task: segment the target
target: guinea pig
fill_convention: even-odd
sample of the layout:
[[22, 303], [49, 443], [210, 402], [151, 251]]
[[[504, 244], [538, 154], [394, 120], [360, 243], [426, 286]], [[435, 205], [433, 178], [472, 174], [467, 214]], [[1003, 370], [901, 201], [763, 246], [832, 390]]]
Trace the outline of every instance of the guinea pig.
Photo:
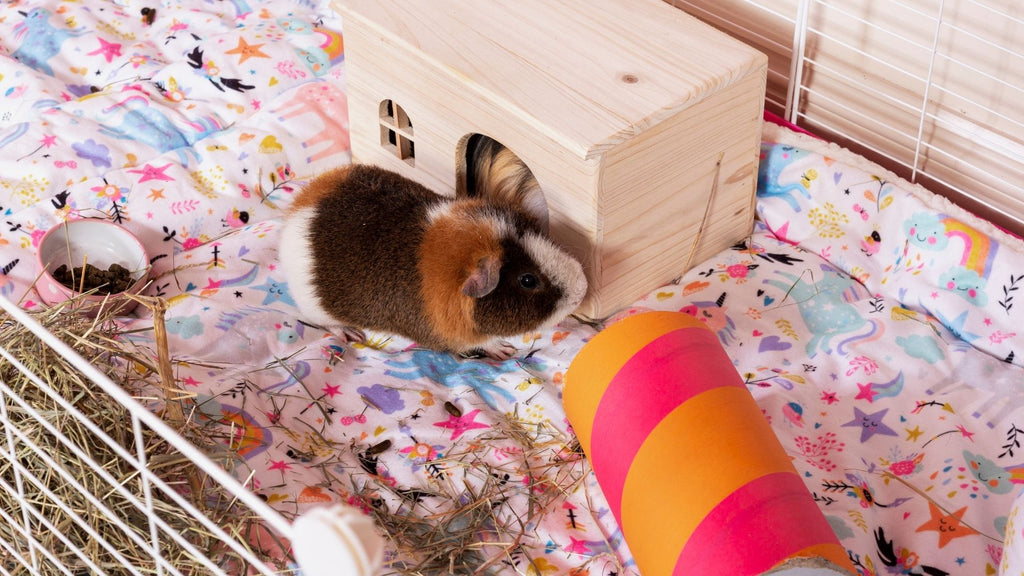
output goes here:
[[354, 164], [319, 175], [299, 191], [285, 217], [280, 242], [280, 259], [290, 292], [304, 321], [330, 330], [346, 342], [365, 340], [365, 329], [402, 335], [427, 348], [466, 354], [483, 353], [494, 359], [509, 359], [517, 350], [504, 339], [555, 324], [579, 307], [588, 286], [580, 263], [549, 240], [537, 218], [507, 202], [491, 203], [485, 198], [445, 197], [397, 173], [369, 165]]

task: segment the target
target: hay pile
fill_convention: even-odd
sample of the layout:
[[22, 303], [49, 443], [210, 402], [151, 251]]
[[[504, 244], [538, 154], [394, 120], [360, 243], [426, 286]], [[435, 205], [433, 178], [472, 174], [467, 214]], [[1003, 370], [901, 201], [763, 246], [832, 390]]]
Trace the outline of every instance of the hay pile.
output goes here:
[[[292, 568], [283, 545], [249, 512], [237, 505], [226, 489], [209, 480], [163, 438], [143, 426], [142, 445], [137, 445], [128, 409], [102, 391], [69, 362], [0, 310], [0, 477], [0, 541], [12, 544], [13, 552], [0, 547], [0, 568], [11, 574], [27, 574], [34, 561], [42, 574], [63, 574], [62, 565], [73, 574], [124, 573], [126, 563], [144, 575], [159, 573], [152, 552], [151, 517], [160, 517], [170, 531], [184, 534], [190, 545], [228, 574], [251, 574], [250, 566], [166, 495], [145, 485], [135, 468], [118, 453], [118, 448], [133, 456], [142, 451], [153, 472], [266, 564], [286, 575]], [[325, 487], [337, 494], [348, 494], [372, 516], [390, 546], [384, 575], [543, 573], [522, 545], [536, 538], [534, 530], [574, 492], [583, 489], [590, 470], [574, 438], [546, 423], [530, 423], [513, 414], [498, 419], [490, 430], [450, 449], [443, 457], [430, 461], [431, 472], [428, 485], [402, 488], [377, 473], [377, 459], [391, 449], [387, 441], [374, 446], [337, 445], [330, 462], [355, 457], [354, 473], [341, 477], [325, 473]], [[192, 401], [175, 387], [165, 341], [161, 344], [163, 301], [136, 297], [154, 312], [156, 351], [130, 347], [109, 306], [95, 320], [69, 310], [73, 303], [31, 313], [34, 319], [122, 387], [162, 415], [164, 421], [217, 462], [242, 461], [229, 447], [233, 431], [212, 420], [193, 421], [181, 406]], [[157, 528], [159, 556], [182, 574], [211, 574], [188, 549]], [[148, 489], [155, 499], [152, 514], [138, 507]], [[76, 411], [92, 420], [95, 429], [76, 416]], [[111, 520], [101, 507], [115, 511], [118, 521]], [[617, 558], [589, 559], [617, 565]], [[493, 456], [496, 448], [505, 451], [499, 462]], [[31, 538], [18, 531], [28, 524]], [[38, 513], [22, 513], [23, 503]], [[99, 432], [113, 439], [109, 446]], [[89, 461], [100, 463], [100, 472]]]
[[[390, 547], [383, 575], [430, 576], [441, 574], [544, 574], [543, 570], [522, 544], [537, 537], [534, 531], [551, 513], [557, 513], [568, 495], [586, 488], [584, 481], [591, 471], [576, 440], [545, 422], [533, 423], [522, 420], [514, 413], [497, 420], [487, 432], [452, 450], [443, 457], [431, 461], [431, 485], [425, 489], [401, 489], [372, 474], [354, 491], [381, 529]], [[614, 565], [623, 573], [617, 558], [610, 554], [605, 557], [597, 554], [576, 570], [581, 574], [587, 565], [594, 562]], [[492, 456], [496, 447], [507, 455], [497, 462]], [[372, 449], [360, 455], [365, 470], [367, 454]]]
[[[124, 564], [134, 566], [141, 574], [158, 573], [152, 550], [151, 518], [160, 517], [170, 530], [182, 533], [200, 553], [209, 557], [230, 574], [246, 574], [246, 562], [239, 558], [161, 491], [145, 485], [136, 469], [118, 453], [118, 446], [133, 457], [142, 452], [155, 474], [243, 544], [260, 529], [251, 515], [238, 511], [227, 491], [204, 479], [199, 470], [156, 433], [143, 426], [142, 445], [137, 445], [128, 410], [101, 390], [69, 362], [41, 342], [33, 333], [0, 310], [0, 391], [0, 540], [11, 544], [15, 551], [0, 549], [0, 567], [13, 574], [29, 573], [27, 566], [38, 561], [41, 574], [63, 573], [57, 566], [65, 566], [74, 574], [94, 574], [97, 568], [115, 574], [125, 573]], [[168, 389], [159, 378], [160, 369], [152, 356], [130, 352], [119, 340], [119, 328], [112, 318], [116, 306], [103, 309], [95, 319], [68, 310], [75, 302], [32, 313], [33, 318], [133, 395]], [[174, 541], [157, 526], [157, 548], [167, 563], [185, 574], [207, 574], [211, 571], [198, 565], [186, 547]], [[203, 449], [213, 435], [181, 417], [180, 403], [164, 399], [164, 419], [183, 436]], [[154, 509], [151, 514], [131, 501], [142, 502], [147, 491], [153, 495]], [[23, 531], [26, 525], [38, 546], [31, 547]], [[272, 563], [274, 555], [257, 553], [257, 557]], [[95, 428], [76, 415], [76, 410], [94, 423]], [[116, 519], [101, 510], [101, 504], [114, 512]], [[23, 512], [23, 504], [34, 508], [36, 513]], [[108, 444], [101, 438], [104, 433], [114, 442]]]

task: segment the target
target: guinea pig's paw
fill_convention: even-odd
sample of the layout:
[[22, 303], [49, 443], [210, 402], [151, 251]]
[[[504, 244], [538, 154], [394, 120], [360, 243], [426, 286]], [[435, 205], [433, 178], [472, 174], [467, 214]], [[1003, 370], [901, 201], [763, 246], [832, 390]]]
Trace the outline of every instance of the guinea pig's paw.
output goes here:
[[504, 361], [508, 360], [514, 356], [518, 350], [515, 346], [508, 342], [504, 341], [495, 341], [480, 348], [481, 352], [490, 359], [498, 361]]
[[344, 343], [366, 342], [366, 335], [361, 329], [351, 326], [343, 325], [335, 328], [332, 332]]

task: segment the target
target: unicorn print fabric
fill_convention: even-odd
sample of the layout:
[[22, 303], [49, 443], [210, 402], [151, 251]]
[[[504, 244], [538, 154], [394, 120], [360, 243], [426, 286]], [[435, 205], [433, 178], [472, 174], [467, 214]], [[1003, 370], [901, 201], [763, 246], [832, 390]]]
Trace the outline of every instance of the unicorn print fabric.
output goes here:
[[[1006, 528], [1021, 481], [1018, 436], [1024, 416], [1021, 325], [1024, 315], [1014, 298], [1024, 278], [1022, 243], [950, 204], [841, 149], [779, 130], [769, 130], [763, 149], [758, 207], [761, 230], [747, 247], [736, 251], [761, 264], [741, 287], [727, 291], [740, 339], [728, 346], [746, 380], [860, 572], [867, 574], [994, 574], [1001, 568], [1003, 542], [1021, 538]], [[786, 254], [789, 266], [778, 266], [777, 251]]]
[[[768, 130], [759, 171], [758, 225], [747, 241], [706, 261], [607, 320], [577, 321], [521, 337], [514, 360], [493, 362], [441, 354], [388, 334], [372, 334], [367, 345], [351, 346], [300, 320], [276, 250], [281, 217], [299, 186], [317, 174], [350, 162], [342, 23], [324, 0], [244, 1], [29, 0], [0, 6], [0, 293], [30, 309], [42, 306], [34, 290], [36, 244], [48, 228], [68, 218], [104, 218], [134, 231], [150, 252], [153, 282], [145, 293], [168, 300], [167, 325], [177, 384], [189, 393], [189, 414], [224, 431], [223, 464], [289, 518], [332, 502], [356, 505], [368, 513], [442, 515], [463, 508], [483, 484], [502, 493], [499, 519], [519, 532], [474, 539], [488, 544], [465, 558], [498, 574], [616, 576], [637, 575], [629, 547], [580, 451], [560, 401], [564, 374], [575, 355], [602, 325], [646, 309], [689, 313], [711, 328], [856, 569], [863, 574], [1013, 574], [1022, 536], [1013, 503], [1024, 482], [1024, 300], [1024, 259], [1020, 242], [849, 153], [785, 131]], [[124, 319], [125, 345], [152, 352], [152, 317], [141, 307]], [[395, 570], [408, 569], [414, 559], [391, 542], [385, 561]]]
[[1024, 408], [1020, 289], [1024, 281], [1022, 242], [854, 154], [811, 138], [771, 126], [766, 127], [759, 176], [757, 226], [748, 240], [695, 267], [676, 283], [655, 291], [611, 320], [655, 309], [690, 313], [713, 329], [860, 574], [1024, 574], [1019, 495], [1024, 484], [1024, 455], [1020, 446]]

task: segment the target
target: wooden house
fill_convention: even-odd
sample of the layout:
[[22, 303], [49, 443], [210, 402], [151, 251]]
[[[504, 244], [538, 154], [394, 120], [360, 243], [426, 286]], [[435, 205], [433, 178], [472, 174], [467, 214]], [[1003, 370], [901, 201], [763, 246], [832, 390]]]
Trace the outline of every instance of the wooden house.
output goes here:
[[580, 313], [597, 318], [608, 315], [749, 234], [752, 225], [767, 64], [766, 56], [659, 0], [487, 0], [479, 3], [460, 0], [334, 0], [342, 18], [353, 159], [395, 170], [445, 194], [464, 192], [468, 140], [481, 133], [503, 143], [525, 162], [543, 188], [548, 205], [553, 239], [582, 260], [591, 286]]

